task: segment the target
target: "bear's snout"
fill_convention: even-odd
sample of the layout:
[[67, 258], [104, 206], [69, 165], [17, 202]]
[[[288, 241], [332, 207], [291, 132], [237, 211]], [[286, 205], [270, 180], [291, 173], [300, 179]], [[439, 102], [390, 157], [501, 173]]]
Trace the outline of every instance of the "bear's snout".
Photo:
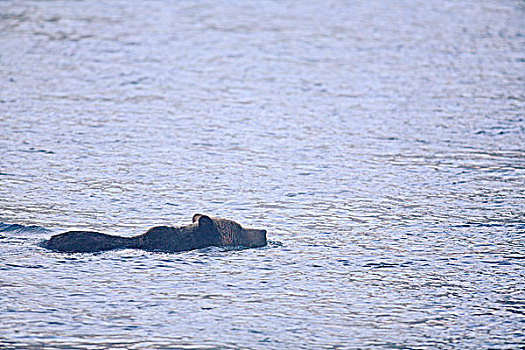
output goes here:
[[252, 229], [248, 229], [246, 233], [247, 233], [247, 238], [248, 246], [251, 247], [261, 247], [266, 245], [267, 243], [267, 239], [266, 237], [267, 231], [263, 229], [264, 230]]

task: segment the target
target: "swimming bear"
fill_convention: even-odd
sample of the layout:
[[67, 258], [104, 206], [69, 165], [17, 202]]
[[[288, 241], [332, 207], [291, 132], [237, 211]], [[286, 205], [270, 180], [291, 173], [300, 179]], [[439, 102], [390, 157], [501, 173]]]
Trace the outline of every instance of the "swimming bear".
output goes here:
[[174, 252], [191, 250], [214, 246], [227, 246], [260, 247], [267, 245], [266, 230], [244, 229], [237, 223], [230, 220], [214, 218], [200, 214], [195, 214], [190, 225], [179, 227], [163, 226], [153, 227], [143, 234], [133, 237], [122, 237], [97, 232], [81, 231], [71, 231], [52, 236], [49, 240], [44, 241], [40, 246], [54, 251], [63, 252], [96, 252], [117, 249], [133, 248], [151, 251]]

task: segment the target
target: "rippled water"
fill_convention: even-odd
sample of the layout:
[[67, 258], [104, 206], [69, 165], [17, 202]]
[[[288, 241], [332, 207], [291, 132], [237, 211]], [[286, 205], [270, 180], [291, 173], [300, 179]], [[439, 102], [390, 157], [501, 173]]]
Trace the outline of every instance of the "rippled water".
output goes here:
[[[296, 1], [110, 1], [0, 1], [0, 222], [0, 348], [249, 348], [253, 349], [314, 348], [519, 348], [525, 346], [525, 82], [525, 4], [521, 1]], [[173, 254], [125, 250], [93, 254], [61, 254], [44, 251], [37, 243], [55, 233], [76, 228], [126, 235], [140, 234], [155, 224], [187, 224], [195, 212], [233, 219], [247, 226], [268, 229], [269, 246], [258, 249], [209, 249]]]

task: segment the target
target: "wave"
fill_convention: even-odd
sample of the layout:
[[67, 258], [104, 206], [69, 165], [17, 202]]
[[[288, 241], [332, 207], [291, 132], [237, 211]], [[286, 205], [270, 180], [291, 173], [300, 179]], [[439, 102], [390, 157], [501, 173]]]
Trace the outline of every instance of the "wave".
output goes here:
[[0, 223], [0, 232], [5, 233], [34, 233], [36, 232], [41, 233], [48, 232], [51, 231], [41, 226], [34, 225], [30, 225], [12, 224], [8, 224], [1, 222]]

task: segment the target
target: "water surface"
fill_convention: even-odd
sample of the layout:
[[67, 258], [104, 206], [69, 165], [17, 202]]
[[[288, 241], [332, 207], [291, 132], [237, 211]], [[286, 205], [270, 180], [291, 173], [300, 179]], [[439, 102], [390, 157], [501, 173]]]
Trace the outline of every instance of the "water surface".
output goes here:
[[[279, 1], [178, 1], [4, 1], [0, 2], [0, 222], [0, 345], [6, 348], [174, 348], [234, 349], [345, 348], [519, 348], [525, 346], [524, 239], [525, 227], [525, 7], [523, 1], [307, 1], [302, 3]], [[130, 236], [161, 224], [187, 224], [197, 212], [236, 220], [246, 226], [268, 229], [269, 246], [258, 249], [209, 249], [173, 254], [125, 250], [93, 254], [61, 254], [44, 251], [37, 242], [67, 229], [86, 229]]]

